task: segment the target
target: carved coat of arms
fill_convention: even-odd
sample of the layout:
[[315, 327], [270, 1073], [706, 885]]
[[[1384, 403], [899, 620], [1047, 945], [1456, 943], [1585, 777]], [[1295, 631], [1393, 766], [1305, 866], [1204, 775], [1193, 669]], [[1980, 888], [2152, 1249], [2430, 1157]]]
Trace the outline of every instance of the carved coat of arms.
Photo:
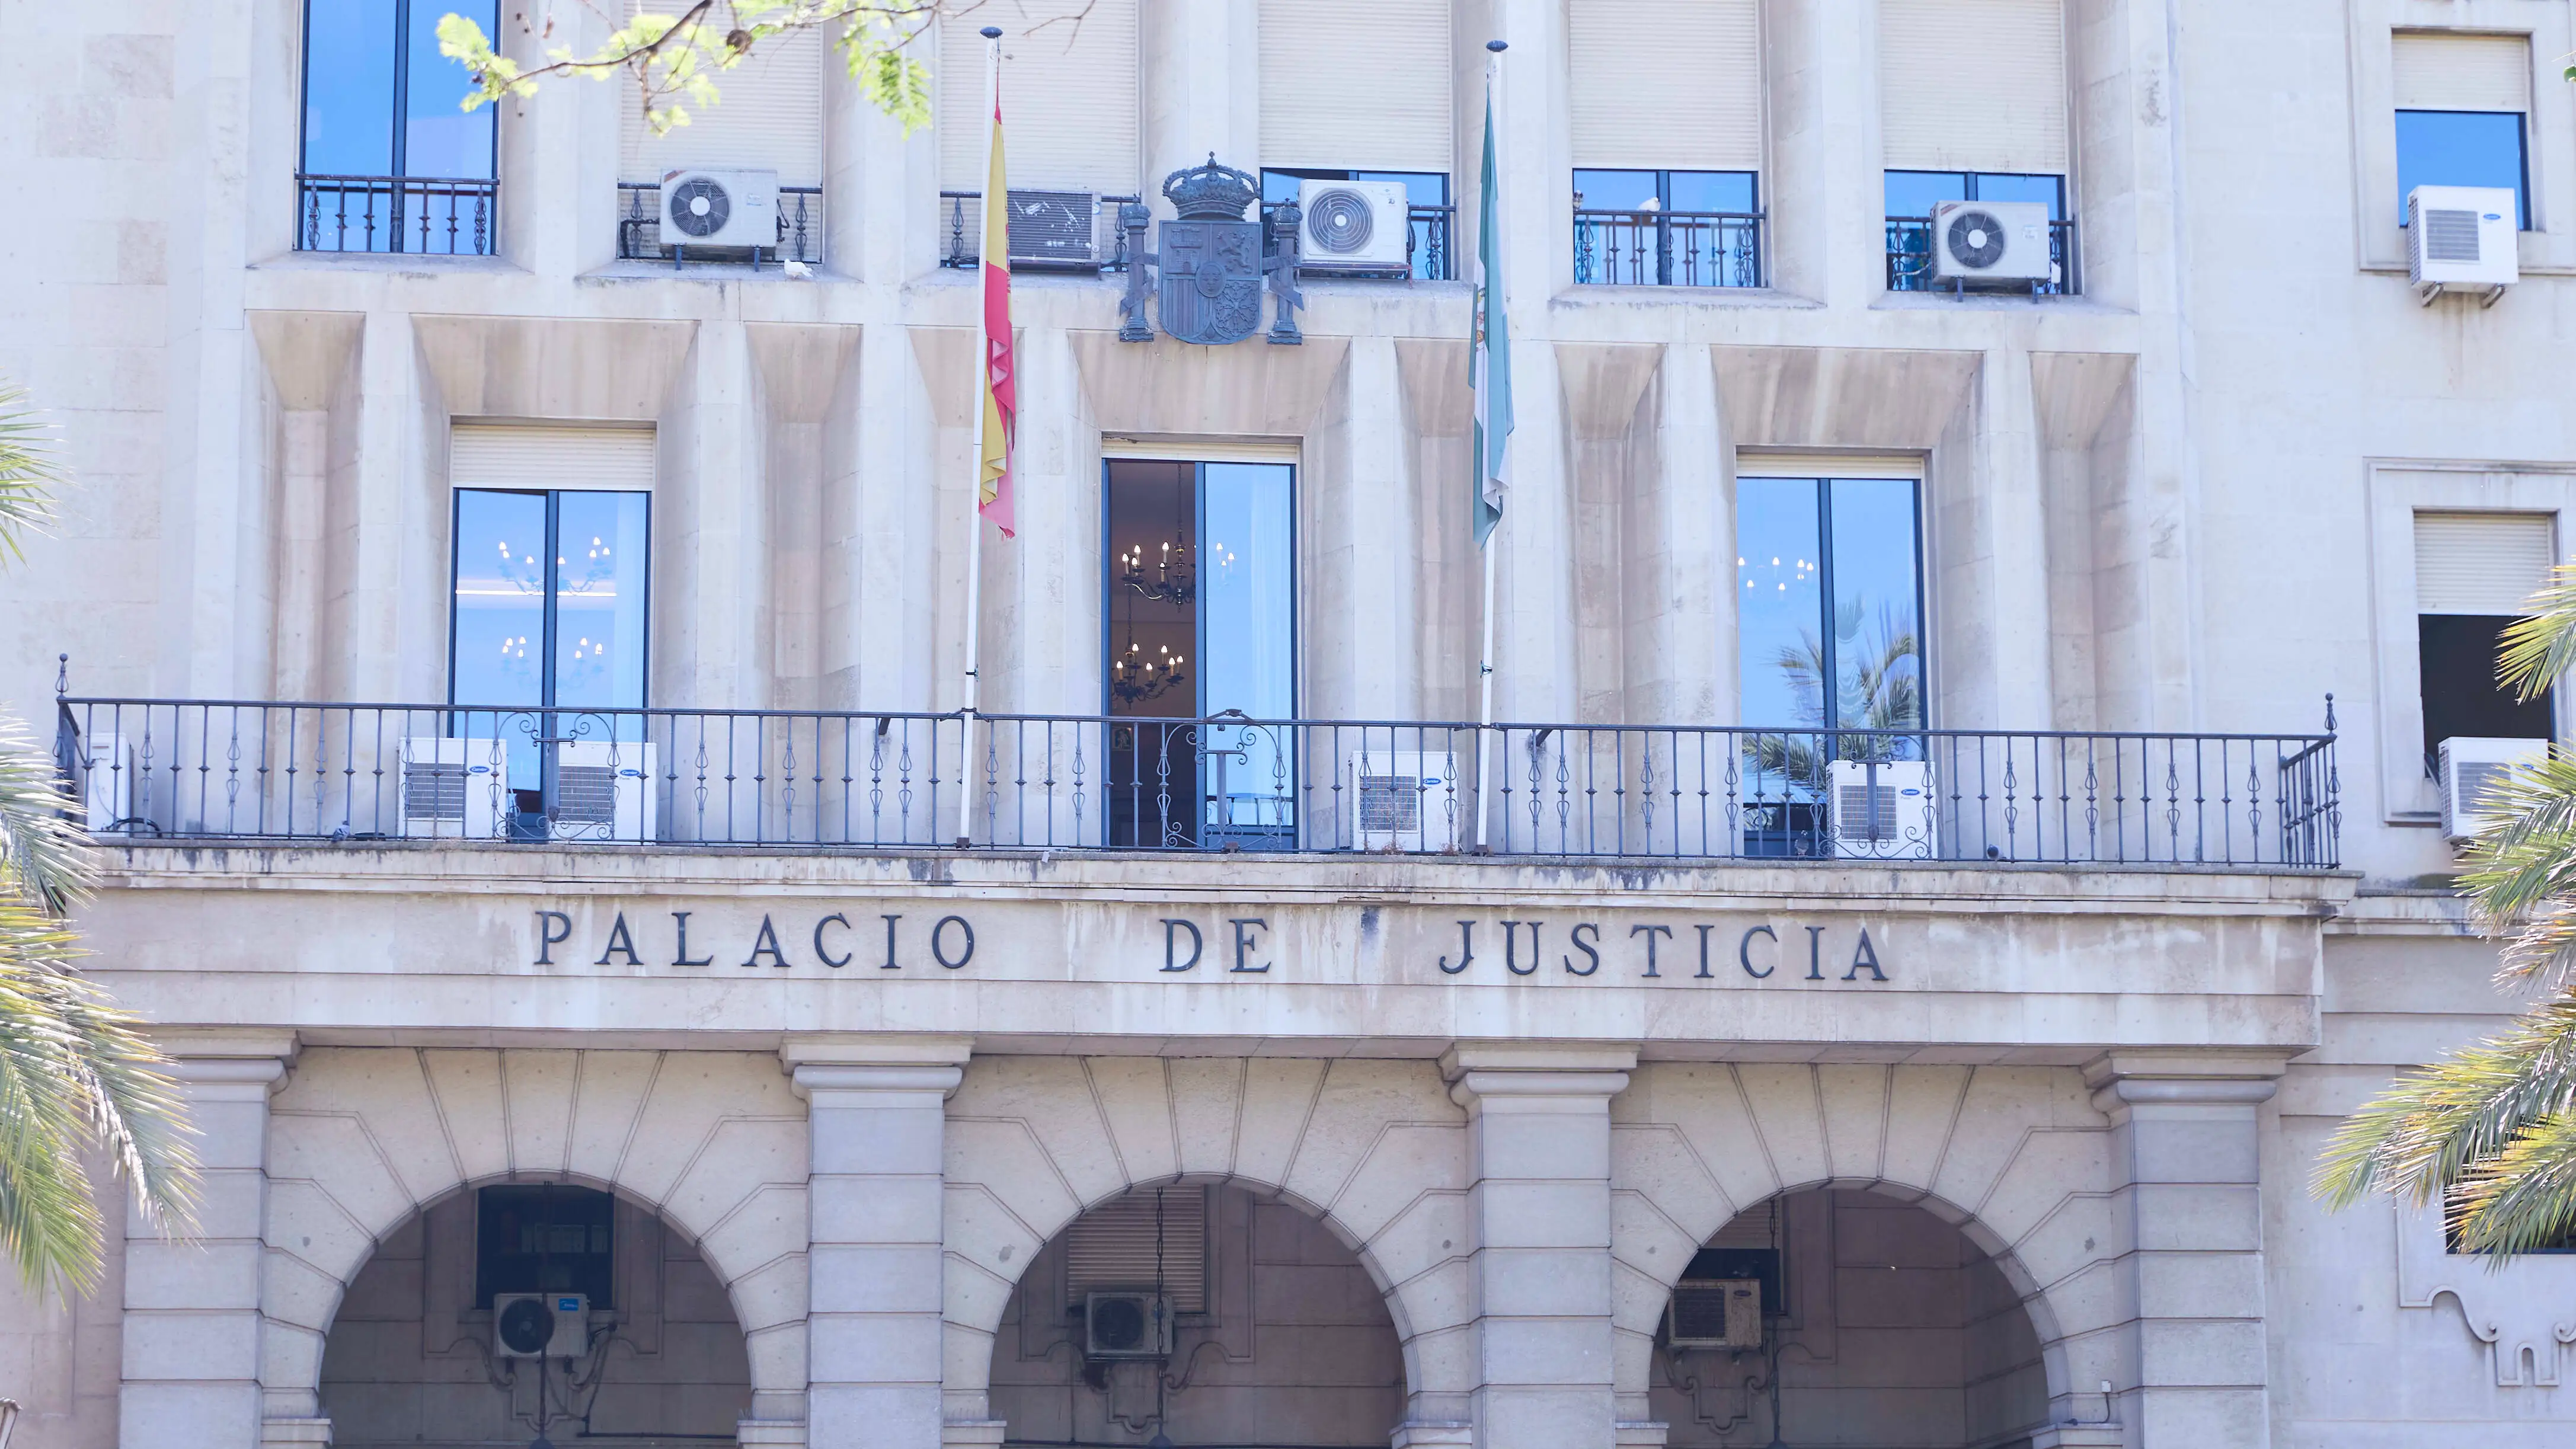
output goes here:
[[1158, 273], [1154, 294], [1162, 330], [1178, 341], [1221, 346], [1242, 340], [1260, 328], [1264, 285], [1279, 297], [1269, 341], [1293, 344], [1303, 341], [1293, 317], [1302, 300], [1294, 286], [1298, 214], [1292, 202], [1267, 220], [1276, 245], [1265, 255], [1263, 221], [1244, 219], [1244, 212], [1258, 200], [1257, 184], [1249, 174], [1217, 164], [1212, 155], [1205, 165], [1172, 174], [1161, 189], [1178, 215], [1159, 224], [1158, 249], [1147, 255], [1142, 244], [1148, 212], [1136, 203], [1122, 208], [1121, 223], [1129, 235], [1129, 289], [1122, 303], [1122, 340], [1147, 341], [1152, 335], [1145, 318], [1147, 271]]

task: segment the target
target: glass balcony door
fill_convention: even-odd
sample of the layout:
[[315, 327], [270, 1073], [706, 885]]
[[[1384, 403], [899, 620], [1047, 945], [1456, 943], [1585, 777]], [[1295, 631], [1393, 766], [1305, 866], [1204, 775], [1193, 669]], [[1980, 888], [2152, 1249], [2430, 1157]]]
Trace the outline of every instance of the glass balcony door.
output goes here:
[[1293, 468], [1284, 464], [1114, 460], [1105, 463], [1104, 709], [1111, 719], [1108, 828], [1115, 846], [1290, 849], [1296, 844], [1295, 769], [1286, 722], [1295, 715], [1295, 557]]
[[307, 250], [480, 254], [491, 250], [496, 107], [462, 108], [473, 84], [464, 67], [442, 55], [435, 28], [446, 14], [461, 13], [495, 36], [499, 17], [495, 0], [306, 0], [298, 246]]
[[650, 494], [624, 491], [530, 491], [462, 488], [455, 490], [450, 684], [451, 736], [500, 740], [516, 816], [511, 833], [541, 836], [560, 806], [562, 745], [641, 741], [642, 720], [628, 713], [645, 705]]

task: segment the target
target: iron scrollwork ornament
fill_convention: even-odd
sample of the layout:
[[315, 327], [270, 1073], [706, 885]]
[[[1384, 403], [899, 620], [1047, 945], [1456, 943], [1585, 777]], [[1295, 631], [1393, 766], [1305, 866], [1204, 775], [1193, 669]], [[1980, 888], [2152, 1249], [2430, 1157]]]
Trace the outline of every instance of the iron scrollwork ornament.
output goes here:
[[1268, 342], [1293, 346], [1303, 342], [1293, 314], [1304, 302], [1295, 284], [1300, 214], [1294, 202], [1281, 206], [1266, 221], [1244, 217], [1259, 200], [1258, 184], [1252, 175], [1217, 163], [1212, 153], [1205, 165], [1171, 173], [1161, 189], [1177, 215], [1160, 223], [1156, 250], [1144, 249], [1149, 210], [1140, 203], [1123, 204], [1119, 216], [1131, 259], [1128, 289], [1121, 303], [1123, 341], [1149, 341], [1153, 333], [1146, 319], [1148, 272], [1155, 274], [1154, 295], [1162, 330], [1178, 341], [1201, 345], [1225, 345], [1245, 339], [1260, 329], [1261, 295], [1267, 289], [1275, 300]]

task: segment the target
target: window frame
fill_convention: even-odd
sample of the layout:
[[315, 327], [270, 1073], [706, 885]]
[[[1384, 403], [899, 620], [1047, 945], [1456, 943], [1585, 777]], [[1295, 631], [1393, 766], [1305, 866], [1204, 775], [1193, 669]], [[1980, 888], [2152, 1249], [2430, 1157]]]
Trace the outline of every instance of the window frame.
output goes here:
[[[403, 180], [448, 180], [498, 183], [499, 110], [491, 108], [490, 151], [482, 177], [414, 176], [407, 168], [411, 21], [415, 0], [393, 0], [392, 46], [391, 142], [388, 177]], [[318, 174], [308, 165], [312, 108], [313, 47], [311, 41], [314, 6], [329, 0], [303, 0], [298, 36], [295, 163], [298, 176]], [[455, 8], [455, 0], [430, 0], [443, 7], [442, 14]], [[498, 0], [494, 0], [494, 25], [498, 26]]]
[[[446, 702], [451, 710], [522, 709], [533, 712], [596, 710], [607, 712], [650, 709], [653, 605], [653, 490], [632, 488], [566, 489], [499, 488], [482, 485], [451, 484], [448, 519]], [[561, 497], [569, 492], [632, 495], [645, 500], [644, 545], [640, 565], [642, 594], [638, 700], [634, 706], [563, 706], [557, 701], [556, 652], [559, 613], [556, 558], [561, 545]], [[456, 697], [459, 638], [457, 582], [463, 544], [462, 499], [470, 492], [545, 498], [545, 534], [549, 548], [542, 616], [543, 667], [540, 671], [540, 700], [520, 707], [499, 701], [460, 700]]]
[[[1931, 568], [1926, 479], [1922, 471], [1888, 470], [1788, 471], [1763, 458], [1759, 467], [1737, 469], [1729, 501], [1734, 517], [1730, 532], [1739, 555], [1746, 544], [1741, 532], [1742, 487], [1745, 481], [1805, 483], [1814, 489], [1817, 513], [1819, 610], [1818, 619], [1822, 669], [1819, 704], [1825, 720], [1815, 726], [1739, 719], [1742, 728], [1763, 731], [1813, 729], [1822, 732], [1870, 729], [1865, 725], [1845, 725], [1836, 718], [1839, 674], [1831, 618], [1834, 601], [1832, 484], [1838, 482], [1905, 482], [1911, 486], [1914, 575], [1915, 663], [1922, 716], [1916, 725], [1895, 730], [1934, 730], [1935, 696], [1932, 671]], [[1733, 610], [1736, 714], [1745, 715], [1743, 680], [1745, 667], [1743, 607], [1739, 598]], [[1729, 598], [1736, 598], [1730, 583]]]

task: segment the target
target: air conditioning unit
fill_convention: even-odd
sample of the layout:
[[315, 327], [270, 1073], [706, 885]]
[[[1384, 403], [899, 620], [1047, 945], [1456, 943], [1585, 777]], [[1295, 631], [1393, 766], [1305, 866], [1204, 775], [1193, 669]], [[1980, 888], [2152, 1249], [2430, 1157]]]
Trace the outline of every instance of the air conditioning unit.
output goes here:
[[1458, 850], [1461, 829], [1473, 808], [1473, 800], [1463, 793], [1456, 753], [1357, 748], [1346, 757], [1344, 778], [1350, 821], [1348, 843], [1356, 850], [1371, 852], [1442, 853]]
[[1674, 1348], [1699, 1349], [1757, 1350], [1762, 1346], [1764, 1328], [1760, 1279], [1682, 1280], [1668, 1299], [1666, 1334], [1668, 1344]]
[[2406, 228], [2410, 277], [2426, 304], [2450, 285], [2481, 289], [2488, 305], [2518, 279], [2518, 198], [2512, 189], [2420, 186], [2408, 193]]
[[1151, 1291], [1092, 1291], [1086, 1295], [1084, 1353], [1090, 1360], [1158, 1360], [1169, 1356], [1173, 1338], [1173, 1316], [1168, 1299]]
[[80, 736], [72, 746], [77, 752], [69, 762], [74, 773], [73, 792], [82, 799], [85, 828], [92, 833], [108, 832], [131, 820], [135, 781], [134, 759], [125, 738], [118, 732], [92, 732]]
[[1935, 815], [1929, 764], [1919, 761], [1872, 762], [1837, 760], [1829, 765], [1829, 817], [1835, 853], [1839, 858], [1928, 859], [1933, 855]]
[[1014, 190], [1008, 196], [1007, 236], [1011, 266], [1098, 272], [1102, 263], [1096, 239], [1097, 195], [1089, 192]]
[[1406, 186], [1402, 183], [1305, 179], [1300, 184], [1299, 204], [1302, 215], [1300, 270], [1395, 277], [1409, 277], [1410, 204]]
[[655, 838], [655, 748], [651, 743], [574, 741], [557, 745], [557, 779], [550, 834], [557, 840], [649, 841]]
[[776, 202], [778, 181], [775, 171], [684, 169], [667, 172], [661, 183], [660, 242], [667, 247], [776, 248], [778, 241]]
[[1935, 204], [1931, 217], [1932, 276], [1939, 281], [1981, 281], [2042, 282], [2055, 280], [2056, 272], [2051, 256], [2049, 207], [2038, 203], [2018, 202], [1951, 201]]
[[405, 737], [398, 786], [402, 836], [489, 839], [505, 836], [504, 820], [516, 807], [508, 782], [506, 738]]
[[494, 1352], [503, 1358], [580, 1358], [589, 1351], [589, 1331], [586, 1294], [558, 1293], [495, 1293], [493, 1301]]
[[2481, 834], [2495, 822], [2483, 805], [2487, 796], [2508, 779], [2515, 765], [2540, 762], [2547, 757], [2550, 741], [2539, 739], [2481, 737], [2455, 737], [2442, 740], [2436, 748], [2443, 832], [2452, 840], [2466, 840]]

